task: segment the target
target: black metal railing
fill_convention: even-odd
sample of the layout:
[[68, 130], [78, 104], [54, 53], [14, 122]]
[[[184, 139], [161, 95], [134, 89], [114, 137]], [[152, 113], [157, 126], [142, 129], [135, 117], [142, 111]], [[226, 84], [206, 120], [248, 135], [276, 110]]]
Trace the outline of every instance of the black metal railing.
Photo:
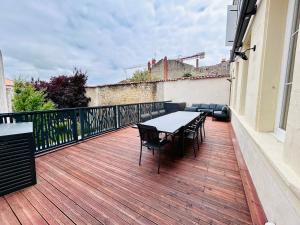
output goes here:
[[95, 107], [81, 108], [79, 109], [80, 133], [80, 138], [83, 139], [110, 131], [114, 130], [118, 128], [117, 123], [117, 106], [105, 106], [101, 107]]
[[147, 103], [141, 103], [120, 105], [93, 107], [77, 108], [54, 110], [28, 112], [10, 113], [0, 114], [0, 123], [8, 123], [29, 122], [33, 123], [34, 138], [36, 146], [35, 155], [46, 152], [62, 146], [72, 144], [90, 137], [131, 125], [163, 114], [164, 102], [149, 102]]

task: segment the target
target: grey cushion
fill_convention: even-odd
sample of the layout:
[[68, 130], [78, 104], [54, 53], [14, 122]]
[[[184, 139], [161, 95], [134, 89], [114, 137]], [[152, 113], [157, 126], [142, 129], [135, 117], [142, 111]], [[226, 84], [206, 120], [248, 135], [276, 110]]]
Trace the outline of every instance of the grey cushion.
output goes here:
[[159, 110], [159, 114], [162, 115], [163, 115], [167, 112], [163, 109], [161, 110]]
[[222, 112], [227, 114], [229, 110], [228, 106], [223, 106], [221, 112], [222, 110]]
[[209, 104], [200, 104], [199, 108], [204, 109], [209, 109]]
[[191, 108], [192, 107], [199, 108], [201, 104], [192, 104]]
[[198, 112], [197, 111], [198, 107], [186, 107], [184, 111]]
[[200, 108], [202, 109], [198, 109], [198, 111], [203, 112], [213, 113], [211, 112], [214, 110], [210, 109], [206, 109]]
[[211, 109], [216, 109], [214, 108], [218, 105], [216, 104], [210, 104], [209, 107]]
[[227, 118], [227, 114], [226, 114], [221, 111], [214, 111], [214, 112], [213, 116], [217, 118]]
[[151, 115], [149, 114], [142, 114], [141, 116], [141, 120], [144, 121], [151, 119]]
[[159, 116], [159, 112], [157, 111], [153, 111], [155, 112], [151, 112], [152, 117], [158, 117]]
[[217, 111], [222, 111], [222, 108], [226, 105], [221, 104], [217, 104], [214, 110]]

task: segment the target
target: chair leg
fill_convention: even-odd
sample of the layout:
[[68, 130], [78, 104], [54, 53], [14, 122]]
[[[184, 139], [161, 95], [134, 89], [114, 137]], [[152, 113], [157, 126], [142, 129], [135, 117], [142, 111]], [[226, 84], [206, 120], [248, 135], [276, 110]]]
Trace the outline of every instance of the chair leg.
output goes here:
[[194, 156], [196, 159], [196, 155], [195, 142], [195, 138], [193, 141], [193, 146]]
[[197, 134], [197, 138], [196, 136], [197, 140], [197, 142], [198, 150], [199, 152], [199, 136]]
[[200, 130], [201, 144], [203, 141], [202, 128], [200, 127], [199, 131]]
[[140, 152], [139, 165], [141, 165], [141, 161], [142, 151], [142, 145], [141, 143]]
[[160, 172], [160, 146], [158, 149], [158, 175]]
[[206, 136], [205, 131], [205, 127], [203, 122], [203, 128], [204, 138]]
[[182, 139], [182, 144], [181, 155], [183, 158], [184, 154], [184, 134], [183, 132], [181, 137]]
[[193, 137], [193, 146], [194, 156], [196, 159], [196, 151], [195, 144], [195, 140], [197, 137], [198, 136], [194, 134]]
[[154, 148], [152, 148], [152, 152], [154, 156]]

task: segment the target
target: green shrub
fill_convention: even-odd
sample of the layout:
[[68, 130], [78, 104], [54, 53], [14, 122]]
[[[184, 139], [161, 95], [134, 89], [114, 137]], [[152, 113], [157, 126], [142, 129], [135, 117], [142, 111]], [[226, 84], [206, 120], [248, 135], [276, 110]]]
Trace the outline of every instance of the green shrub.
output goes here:
[[133, 75], [129, 80], [133, 82], [137, 82], [150, 80], [149, 79], [149, 74], [147, 70], [141, 71], [142, 70], [139, 70], [135, 71]]
[[48, 100], [46, 100], [46, 95], [43, 90], [37, 91], [31, 83], [19, 79], [15, 81], [14, 86], [13, 106], [13, 111], [16, 112], [31, 111], [42, 110], [55, 109], [55, 105], [52, 101]]

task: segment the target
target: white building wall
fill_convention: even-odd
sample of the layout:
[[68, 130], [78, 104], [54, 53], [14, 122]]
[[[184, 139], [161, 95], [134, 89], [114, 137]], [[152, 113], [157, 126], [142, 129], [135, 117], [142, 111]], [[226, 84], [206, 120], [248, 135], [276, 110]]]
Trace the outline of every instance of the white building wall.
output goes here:
[[209, 77], [211, 78], [191, 79], [184, 79], [165, 81], [143, 82], [137, 83], [119, 84], [91, 87], [86, 87], [86, 96], [91, 98], [90, 106], [137, 103], [142, 102], [161, 101], [186, 102], [188, 106], [194, 103], [206, 103], [229, 104], [230, 82], [226, 80], [230, 77]]
[[[235, 62], [231, 64], [231, 76], [238, 76], [237, 80], [233, 80], [233, 90], [231, 98], [232, 120], [232, 124], [239, 144], [257, 192], [268, 220], [273, 222], [277, 225], [300, 225], [300, 147], [299, 143], [300, 135], [300, 41], [298, 37], [297, 50], [295, 61], [294, 75], [288, 117], [287, 121], [286, 138], [282, 140], [276, 132], [276, 115], [278, 111], [277, 106], [280, 96], [279, 89], [281, 85], [280, 80], [281, 72], [285, 73], [284, 69], [282, 70], [283, 61], [288, 60], [283, 57], [286, 47], [284, 44], [284, 37], [288, 23], [286, 19], [288, 15], [288, 7], [296, 0], [262, 0], [260, 3], [256, 14], [251, 21], [244, 38], [250, 40], [250, 46], [257, 45], [256, 52], [249, 52], [249, 60], [246, 62], [237, 57]], [[235, 74], [237, 67], [239, 61], [239, 68], [243, 67], [245, 63], [248, 63], [248, 74], [239, 69], [239, 75]], [[244, 82], [237, 82], [242, 78], [247, 78], [244, 87], [239, 86]], [[242, 90], [246, 90], [245, 96], [241, 98]], [[239, 110], [245, 106], [245, 110]], [[236, 84], [238, 87], [234, 88]]]
[[230, 82], [225, 78], [213, 78], [209, 79], [189, 80], [170, 81], [163, 83], [163, 100], [171, 100], [174, 102], [185, 102], [189, 105], [196, 103], [209, 103], [224, 104], [228, 104], [229, 100]]

